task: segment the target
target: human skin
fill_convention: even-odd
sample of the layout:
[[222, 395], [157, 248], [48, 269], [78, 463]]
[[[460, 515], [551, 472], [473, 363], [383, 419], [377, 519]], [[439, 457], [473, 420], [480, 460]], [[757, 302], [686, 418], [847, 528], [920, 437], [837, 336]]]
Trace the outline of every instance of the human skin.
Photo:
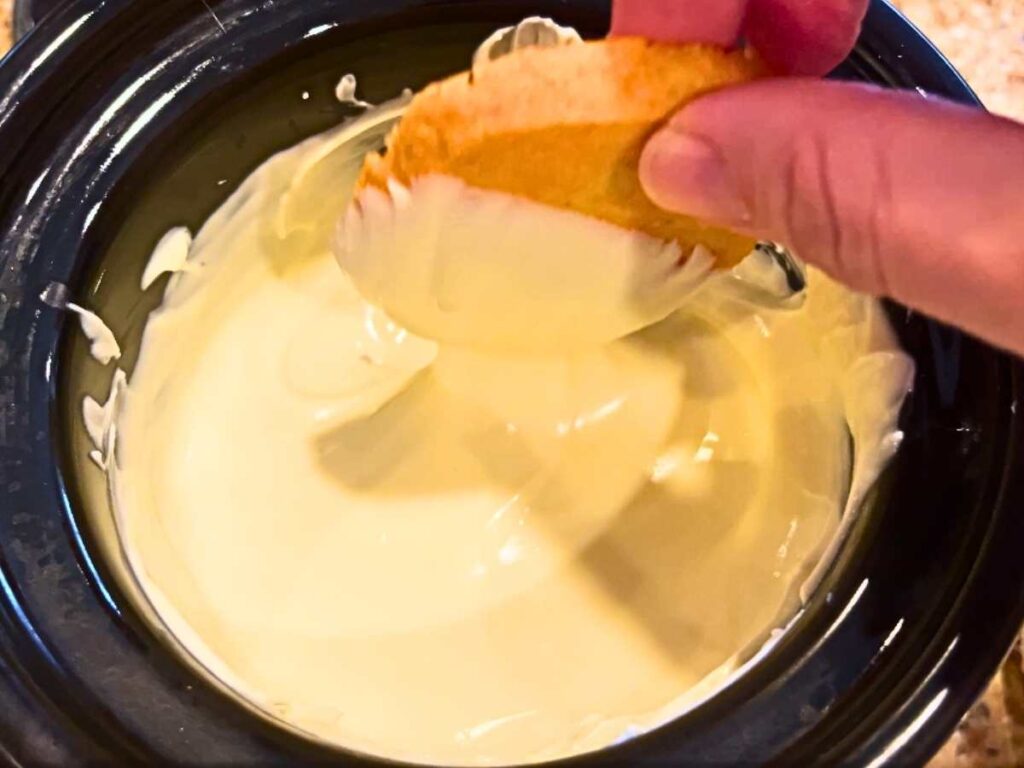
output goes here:
[[688, 104], [652, 137], [641, 159], [640, 176], [648, 195], [664, 208], [692, 214], [755, 236], [785, 243], [802, 257], [857, 290], [894, 299], [1019, 354], [1024, 354], [1024, 125], [936, 98], [820, 79], [852, 49], [868, 0], [615, 0], [611, 34], [733, 45], [742, 34], [780, 76], [713, 93]]

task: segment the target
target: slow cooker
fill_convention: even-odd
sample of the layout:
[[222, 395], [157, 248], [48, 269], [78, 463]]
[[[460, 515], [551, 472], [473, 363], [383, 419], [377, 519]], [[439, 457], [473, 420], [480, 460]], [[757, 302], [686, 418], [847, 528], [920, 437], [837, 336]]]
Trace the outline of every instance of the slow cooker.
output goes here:
[[[91, 361], [73, 320], [43, 299], [54, 283], [101, 313], [123, 342], [130, 371], [152, 300], [137, 293], [137, 276], [153, 242], [173, 224], [198, 225], [262, 159], [351, 115], [333, 96], [339, 75], [355, 72], [364, 98], [379, 102], [464, 66], [475, 45], [493, 29], [532, 14], [548, 15], [593, 37], [606, 32], [610, 3], [592, 0], [160, 0], [71, 0], [48, 12], [0, 66], [0, 560], [0, 754], [9, 764], [371, 765], [385, 762], [312, 743], [257, 716], [183, 662], [140, 612], [111, 559], [109, 535], [96, 511], [106, 497], [81, 470], [79, 405], [83, 393], [106, 393], [111, 372]], [[1024, 367], [1019, 360], [894, 304], [892, 323], [917, 364], [916, 384], [901, 416], [905, 445], [876, 487], [820, 585], [783, 637], [750, 670], [695, 710], [653, 732], [602, 752], [562, 761], [567, 765], [919, 764], [936, 751], [995, 670], [1024, 617], [1024, 463]], [[972, 105], [978, 101], [946, 60], [892, 7], [875, 0], [856, 49], [833, 76], [937, 94]]]

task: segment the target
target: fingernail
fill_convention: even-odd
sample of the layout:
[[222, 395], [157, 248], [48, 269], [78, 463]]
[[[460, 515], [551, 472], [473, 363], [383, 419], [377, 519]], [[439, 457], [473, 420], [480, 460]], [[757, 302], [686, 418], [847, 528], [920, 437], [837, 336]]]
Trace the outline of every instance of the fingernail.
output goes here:
[[704, 139], [671, 127], [661, 129], [651, 138], [643, 151], [640, 164], [640, 180], [647, 194], [659, 207], [723, 224], [740, 225], [751, 221], [751, 212], [731, 174], [727, 163], [718, 148]]

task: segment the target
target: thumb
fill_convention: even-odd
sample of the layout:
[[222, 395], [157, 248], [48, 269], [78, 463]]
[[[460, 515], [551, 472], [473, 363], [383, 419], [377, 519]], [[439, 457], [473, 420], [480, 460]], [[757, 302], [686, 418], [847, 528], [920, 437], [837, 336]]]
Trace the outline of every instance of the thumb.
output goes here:
[[641, 158], [640, 176], [649, 196], [662, 207], [695, 215], [765, 239], [776, 240], [855, 289], [892, 298], [1024, 354], [1024, 178], [1024, 126], [974, 110], [918, 95], [821, 80], [769, 80], [715, 92], [688, 105], [651, 139]]

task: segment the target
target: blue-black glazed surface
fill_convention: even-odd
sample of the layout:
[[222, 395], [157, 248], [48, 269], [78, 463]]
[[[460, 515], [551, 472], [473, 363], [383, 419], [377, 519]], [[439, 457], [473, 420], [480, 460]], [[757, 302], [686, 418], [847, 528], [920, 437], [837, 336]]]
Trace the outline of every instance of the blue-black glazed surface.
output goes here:
[[[77, 365], [81, 344], [67, 318], [38, 299], [50, 281], [67, 283], [75, 296], [102, 308], [126, 342], [129, 365], [146, 307], [130, 303], [148, 235], [174, 223], [198, 224], [263, 157], [339, 121], [346, 113], [333, 99], [333, 84], [343, 72], [357, 72], [366, 97], [378, 101], [460, 65], [484, 30], [537, 12], [598, 36], [607, 26], [608, 3], [594, 0], [210, 0], [209, 7], [197, 0], [74, 0], [49, 14], [0, 67], [0, 681], [0, 757], [17, 762], [257, 765], [372, 764], [379, 761], [317, 746], [273, 728], [197, 678], [159, 642], [113, 583], [81, 511], [82, 489], [66, 461], [75, 388], [94, 385], [100, 372]], [[921, 764], [940, 744], [992, 674], [1024, 614], [1024, 476], [1020, 362], [959, 333], [893, 305], [893, 324], [918, 364], [917, 386], [902, 415], [905, 444], [828, 577], [791, 630], [755, 670], [700, 709], [642, 738], [566, 765]], [[858, 48], [836, 75], [895, 87], [918, 88], [972, 104], [975, 98], [946, 61], [892, 9], [877, 1], [870, 10]], [[220, 126], [206, 156], [188, 150], [214, 129]], [[153, 189], [171, 191], [158, 206], [150, 203]], [[260, 118], [244, 126], [231, 118], [248, 112]], [[140, 206], [151, 212], [143, 222], [132, 212]]]

